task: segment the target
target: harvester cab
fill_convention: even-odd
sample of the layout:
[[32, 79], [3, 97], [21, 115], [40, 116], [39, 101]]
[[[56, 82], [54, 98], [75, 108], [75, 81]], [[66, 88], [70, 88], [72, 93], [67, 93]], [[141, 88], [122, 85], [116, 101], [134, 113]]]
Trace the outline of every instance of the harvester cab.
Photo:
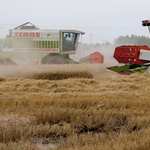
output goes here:
[[[76, 62], [70, 58], [70, 54], [75, 54], [76, 51], [78, 46], [79, 36], [85, 34], [85, 33], [81, 31], [75, 30], [52, 29], [41, 29], [29, 22], [27, 22], [13, 29], [9, 29], [9, 33], [5, 39], [0, 39], [0, 65], [7, 64], [29, 65], [51, 64], [60, 64], [79, 63], [77, 62]], [[90, 59], [94, 59], [92, 56]]]
[[[117, 47], [116, 46], [113, 57], [121, 64], [125, 64], [125, 65], [109, 67], [106, 69], [109, 69], [113, 71], [117, 72], [121, 74], [130, 74], [135, 72], [142, 73], [149, 72], [148, 69], [150, 65], [150, 49], [149, 47], [145, 45], [141, 46], [136, 46], [125, 45]], [[142, 23], [143, 26], [148, 26], [149, 32], [150, 30], [150, 20], [146, 20], [142, 21]]]

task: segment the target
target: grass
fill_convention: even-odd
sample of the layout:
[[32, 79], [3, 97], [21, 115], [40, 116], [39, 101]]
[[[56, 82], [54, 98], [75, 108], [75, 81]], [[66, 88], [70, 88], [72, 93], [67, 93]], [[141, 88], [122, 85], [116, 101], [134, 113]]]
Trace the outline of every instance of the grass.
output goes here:
[[59, 80], [71, 78], [93, 78], [93, 76], [89, 73], [86, 71], [78, 71], [80, 72], [74, 71], [76, 72], [63, 72], [49, 73], [46, 72], [42, 73], [38, 74], [40, 73], [34, 75], [33, 78], [34, 79], [39, 79], [37, 80], [41, 79], [54, 80]]
[[0, 106], [1, 104], [0, 113], [0, 149], [40, 149], [37, 145], [38, 139], [43, 139], [43, 145], [50, 143], [58, 143], [57, 149], [79, 150], [77, 149], [83, 150], [87, 149], [94, 150], [98, 149], [103, 150], [145, 150], [150, 149], [150, 102], [149, 95], [150, 85], [148, 84], [150, 81], [150, 75], [146, 74], [133, 74], [129, 76], [117, 76], [117, 78], [101, 79], [70, 78], [59, 80], [28, 79], [10, 78], [2, 78], [0, 81]]

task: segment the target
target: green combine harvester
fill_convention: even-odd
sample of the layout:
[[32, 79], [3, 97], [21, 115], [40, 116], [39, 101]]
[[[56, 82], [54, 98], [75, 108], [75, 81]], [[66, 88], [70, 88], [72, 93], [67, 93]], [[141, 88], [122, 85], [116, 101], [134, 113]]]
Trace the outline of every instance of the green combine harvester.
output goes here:
[[[40, 29], [36, 26], [29, 22], [26, 23], [21, 25], [13, 29], [9, 29], [9, 35], [4, 39], [0, 39], [0, 65], [16, 65], [14, 64], [23, 65], [31, 65], [52, 64], [62, 64], [79, 63], [72, 60], [69, 56], [70, 54], [74, 54], [77, 49], [78, 45], [79, 36], [84, 34], [85, 33], [80, 31], [74, 30], [66, 30], [44, 29]], [[93, 54], [89, 56], [89, 63], [94, 61], [99, 63], [103, 63], [103, 58], [101, 54], [97, 52], [96, 53], [95, 55]], [[81, 62], [84, 62], [83, 58]]]

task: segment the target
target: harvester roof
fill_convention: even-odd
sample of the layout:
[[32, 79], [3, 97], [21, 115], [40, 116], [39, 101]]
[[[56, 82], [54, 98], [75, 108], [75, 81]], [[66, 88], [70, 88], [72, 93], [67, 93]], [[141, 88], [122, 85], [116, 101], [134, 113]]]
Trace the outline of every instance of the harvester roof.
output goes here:
[[19, 29], [19, 32], [26, 32], [26, 29], [28, 29], [28, 32], [33, 32], [34, 29], [35, 31], [35, 29], [41, 32], [45, 32], [45, 33], [49, 32], [54, 33], [52, 32], [57, 33], [61, 32], [59, 31], [66, 32], [71, 32], [69, 33], [73, 32], [78, 33], [82, 35], [85, 34], [84, 32], [76, 30], [72, 30], [68, 29], [70, 30], [66, 29], [40, 29], [36, 26], [30, 22], [27, 22], [19, 26], [14, 28], [13, 31], [14, 32], [18, 32]]
[[[39, 29], [39, 28], [30, 22], [27, 22], [23, 24], [13, 29]], [[30, 25], [31, 26], [28, 25], [29, 23]]]

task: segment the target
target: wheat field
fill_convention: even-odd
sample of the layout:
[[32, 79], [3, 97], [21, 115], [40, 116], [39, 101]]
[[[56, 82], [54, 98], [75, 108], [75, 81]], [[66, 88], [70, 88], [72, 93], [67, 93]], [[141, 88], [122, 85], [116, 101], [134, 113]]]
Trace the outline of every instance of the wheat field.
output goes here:
[[[59, 65], [31, 67], [9, 66], [0, 66], [0, 149], [5, 150], [35, 150], [48, 149], [71, 150], [145, 150], [150, 149], [150, 84], [150, 74], [133, 74], [125, 76], [106, 70], [106, 66], [102, 65], [80, 64], [82, 65]], [[51, 148], [50, 144], [56, 145], [55, 147]]]

